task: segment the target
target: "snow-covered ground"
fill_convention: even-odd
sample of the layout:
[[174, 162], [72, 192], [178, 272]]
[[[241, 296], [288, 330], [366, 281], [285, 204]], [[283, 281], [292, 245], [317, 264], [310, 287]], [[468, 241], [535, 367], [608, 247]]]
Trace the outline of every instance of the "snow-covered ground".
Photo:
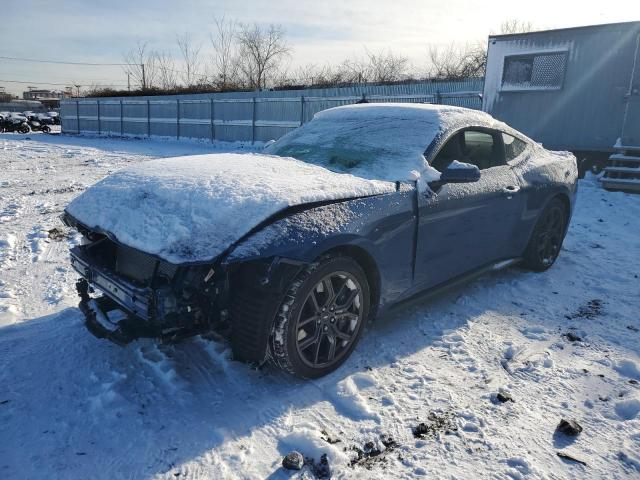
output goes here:
[[[77, 241], [57, 218], [69, 201], [89, 185], [118, 168], [157, 157], [206, 153], [212, 145], [182, 142], [4, 134], [0, 136], [0, 475], [4, 478], [203, 478], [314, 478], [310, 466], [295, 474], [280, 469], [281, 456], [294, 449], [317, 461], [326, 452], [334, 478], [626, 478], [640, 475], [640, 196], [605, 192], [593, 177], [581, 181], [577, 208], [559, 262], [546, 273], [536, 274], [514, 268], [492, 274], [436, 300], [415, 302], [372, 324], [348, 363], [331, 376], [312, 382], [297, 381], [269, 367], [257, 371], [229, 359], [229, 349], [220, 340], [195, 338], [174, 346], [161, 346], [142, 340], [123, 348], [96, 339], [84, 329], [74, 290], [75, 276], [66, 260], [69, 244]], [[577, 420], [585, 429], [574, 439], [554, 432], [561, 418]], [[411, 429], [423, 421], [427, 428], [422, 438], [415, 438]], [[557, 456], [559, 450], [586, 462], [586, 466]], [[514, 401], [498, 402], [496, 393], [510, 394]], [[357, 450], [381, 454], [358, 458]], [[218, 151], [233, 151], [239, 147], [217, 146]]]

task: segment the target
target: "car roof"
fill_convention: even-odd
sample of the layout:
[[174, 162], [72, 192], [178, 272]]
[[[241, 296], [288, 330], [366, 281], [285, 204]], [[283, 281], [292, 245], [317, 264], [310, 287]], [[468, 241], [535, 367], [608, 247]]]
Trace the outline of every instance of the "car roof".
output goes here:
[[418, 120], [431, 123], [439, 126], [438, 136], [445, 135], [455, 130], [468, 127], [479, 127], [500, 130], [524, 140], [533, 141], [520, 132], [497, 120], [487, 113], [482, 111], [450, 105], [417, 103], [363, 103], [359, 104], [339, 106], [318, 112], [314, 115], [314, 119], [335, 121], [346, 120], [364, 121], [368, 119], [374, 119], [393, 121], [405, 121]]

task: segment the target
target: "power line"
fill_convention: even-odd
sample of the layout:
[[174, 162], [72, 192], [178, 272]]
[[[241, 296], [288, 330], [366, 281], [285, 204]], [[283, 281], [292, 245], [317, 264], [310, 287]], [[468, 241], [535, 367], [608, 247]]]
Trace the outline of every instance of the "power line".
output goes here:
[[25, 81], [11, 80], [6, 80], [0, 79], [0, 82], [7, 83], [12, 83], [34, 85], [38, 85], [61, 86], [79, 86], [83, 87], [102, 86], [111, 86], [124, 87], [127, 85], [117, 84], [95, 84], [97, 83], [89, 84], [77, 84], [73, 82], [65, 83], [36, 82]]
[[[132, 68], [133, 67], [140, 67], [144, 64], [130, 63], [101, 63], [79, 62], [73, 62], [50, 60], [45, 60], [24, 58], [14, 57], [0, 56], [0, 59], [18, 61], [41, 63], [73, 65], [94, 66], [123, 66]], [[166, 67], [162, 68], [157, 68], [161, 70], [162, 69], [178, 73], [187, 73], [186, 71]], [[192, 75], [206, 78], [208, 75], [192, 72]]]
[[55, 60], [45, 60], [4, 56], [0, 56], [0, 59], [7, 60], [40, 63], [58, 64], [73, 65], [98, 66], [130, 66], [130, 64], [120, 63], [102, 63], [80, 62], [57, 61]]

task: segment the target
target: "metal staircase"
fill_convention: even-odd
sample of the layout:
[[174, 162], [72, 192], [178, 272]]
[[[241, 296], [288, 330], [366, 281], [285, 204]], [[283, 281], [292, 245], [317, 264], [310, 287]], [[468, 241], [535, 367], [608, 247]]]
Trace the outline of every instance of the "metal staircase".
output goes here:
[[616, 190], [634, 192], [640, 192], [640, 146], [625, 146], [618, 143], [614, 147], [615, 153], [609, 157], [609, 166], [606, 167], [601, 182], [604, 188], [608, 190]]

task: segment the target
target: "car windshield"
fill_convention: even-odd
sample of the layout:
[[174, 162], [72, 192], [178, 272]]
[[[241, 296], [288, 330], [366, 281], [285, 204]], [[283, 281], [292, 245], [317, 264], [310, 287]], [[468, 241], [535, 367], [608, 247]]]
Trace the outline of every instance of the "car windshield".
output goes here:
[[317, 114], [312, 121], [289, 133], [265, 149], [266, 153], [286, 157], [291, 157], [326, 168], [339, 173], [350, 173], [364, 178], [393, 181], [410, 179], [412, 170], [422, 172], [426, 164], [423, 154], [440, 129], [440, 124], [436, 116], [413, 111], [407, 108], [397, 109], [386, 107], [375, 108], [373, 104], [367, 108], [335, 109]]

